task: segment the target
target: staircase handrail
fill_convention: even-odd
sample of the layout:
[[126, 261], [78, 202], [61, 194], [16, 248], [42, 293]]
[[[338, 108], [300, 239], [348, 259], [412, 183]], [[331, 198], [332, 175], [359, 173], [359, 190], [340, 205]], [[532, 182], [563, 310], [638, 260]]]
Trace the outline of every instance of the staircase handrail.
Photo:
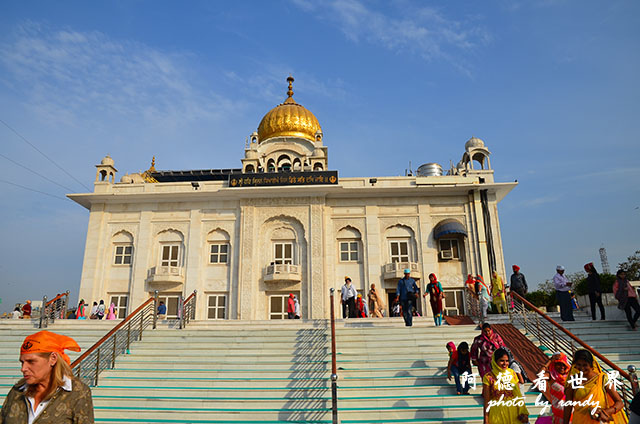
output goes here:
[[[40, 313], [39, 328], [47, 328], [50, 320], [53, 324], [56, 318], [64, 319], [68, 304], [69, 291], [66, 292], [59, 294], [52, 299], [47, 301], [46, 294], [43, 298], [42, 308]], [[60, 303], [61, 307], [57, 308], [58, 304], [57, 301], [63, 298], [66, 298]]]
[[[512, 324], [515, 318], [522, 324], [526, 331], [534, 335], [541, 344], [557, 352], [561, 351], [571, 358], [577, 349], [576, 344], [589, 351], [611, 369], [618, 372], [620, 376], [624, 379], [621, 388], [623, 402], [628, 414], [630, 404], [638, 388], [638, 382], [634, 366], [629, 366], [630, 374], [623, 370], [599, 352], [565, 328], [519, 294], [511, 291], [510, 295], [513, 303], [513, 310], [509, 309], [509, 318]], [[535, 321], [527, 317], [527, 307], [533, 314]]]
[[334, 296], [335, 288], [330, 288], [330, 317], [331, 339], [331, 356], [332, 372], [331, 377], [332, 399], [332, 424], [338, 424], [337, 394], [337, 382], [338, 378], [337, 371], [336, 346], [334, 302]]
[[195, 290], [184, 300], [182, 300], [182, 295], [180, 298], [180, 314], [179, 318], [180, 322], [179, 328], [183, 330], [191, 320], [195, 319], [196, 307], [196, 298], [197, 290]]
[[115, 358], [122, 353], [130, 353], [131, 342], [142, 339], [142, 334], [145, 329], [150, 326], [155, 330], [157, 319], [157, 290], [155, 296], [148, 299], [86, 351], [71, 364], [76, 376], [91, 386], [97, 386], [100, 372], [105, 369], [113, 369], [115, 365]]

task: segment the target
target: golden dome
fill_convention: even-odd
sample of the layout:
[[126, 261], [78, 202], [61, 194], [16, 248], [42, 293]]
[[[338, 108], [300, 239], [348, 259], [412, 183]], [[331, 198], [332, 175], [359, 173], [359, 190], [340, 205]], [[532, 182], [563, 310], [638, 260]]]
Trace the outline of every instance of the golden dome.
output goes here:
[[300, 137], [311, 141], [315, 141], [315, 133], [322, 130], [316, 117], [308, 110], [294, 101], [293, 96], [292, 84], [295, 78], [289, 76], [287, 79], [289, 85], [287, 93], [288, 97], [283, 103], [273, 108], [264, 116], [259, 125], [258, 130], [259, 142], [275, 137]]

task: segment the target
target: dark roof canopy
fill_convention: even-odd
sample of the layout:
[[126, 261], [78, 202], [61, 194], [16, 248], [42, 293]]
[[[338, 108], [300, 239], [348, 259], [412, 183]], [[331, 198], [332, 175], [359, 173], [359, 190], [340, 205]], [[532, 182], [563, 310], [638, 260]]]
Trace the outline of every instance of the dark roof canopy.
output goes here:
[[467, 232], [463, 225], [458, 221], [454, 219], [446, 219], [437, 224], [434, 230], [434, 235], [435, 239], [439, 239], [443, 236], [451, 234], [457, 234], [467, 236]]

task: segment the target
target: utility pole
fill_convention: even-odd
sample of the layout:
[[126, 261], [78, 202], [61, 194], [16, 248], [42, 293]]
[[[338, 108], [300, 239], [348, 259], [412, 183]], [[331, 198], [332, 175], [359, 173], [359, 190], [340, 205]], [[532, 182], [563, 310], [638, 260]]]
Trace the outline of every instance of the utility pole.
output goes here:
[[604, 246], [602, 246], [599, 250], [600, 257], [602, 266], [602, 272], [605, 273], [610, 274], [610, 269], [607, 256], [606, 250]]

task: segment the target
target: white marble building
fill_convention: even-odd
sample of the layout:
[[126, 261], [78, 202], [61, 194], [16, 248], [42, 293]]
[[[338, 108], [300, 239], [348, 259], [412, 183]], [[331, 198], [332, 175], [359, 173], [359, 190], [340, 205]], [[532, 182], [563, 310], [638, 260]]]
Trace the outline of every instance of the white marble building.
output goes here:
[[[326, 318], [329, 313], [329, 287], [341, 288], [345, 274], [351, 277], [356, 288], [366, 293], [372, 282], [392, 297], [403, 269], [409, 267], [423, 290], [429, 273], [435, 273], [445, 288], [447, 313], [462, 311], [462, 287], [468, 273], [484, 275], [486, 281], [494, 268], [504, 277], [505, 272], [497, 205], [517, 183], [495, 183], [489, 160], [490, 153], [481, 139], [473, 137], [465, 144], [461, 161], [444, 175], [438, 165], [421, 166], [415, 176], [336, 178], [337, 172], [329, 172], [329, 153], [317, 118], [294, 100], [290, 77], [287, 100], [267, 113], [247, 144], [241, 168], [217, 170], [156, 171], [154, 165], [143, 174], [127, 174], [117, 183], [114, 161], [107, 155], [97, 167], [95, 192], [68, 196], [90, 211], [80, 293], [80, 297], [90, 302], [98, 299], [115, 302], [121, 318], [158, 290], [169, 306], [169, 316], [175, 315], [178, 296], [197, 292], [197, 319], [277, 319], [287, 316], [283, 306], [288, 293], [299, 294], [303, 318]], [[421, 308], [431, 314], [424, 299]]]

